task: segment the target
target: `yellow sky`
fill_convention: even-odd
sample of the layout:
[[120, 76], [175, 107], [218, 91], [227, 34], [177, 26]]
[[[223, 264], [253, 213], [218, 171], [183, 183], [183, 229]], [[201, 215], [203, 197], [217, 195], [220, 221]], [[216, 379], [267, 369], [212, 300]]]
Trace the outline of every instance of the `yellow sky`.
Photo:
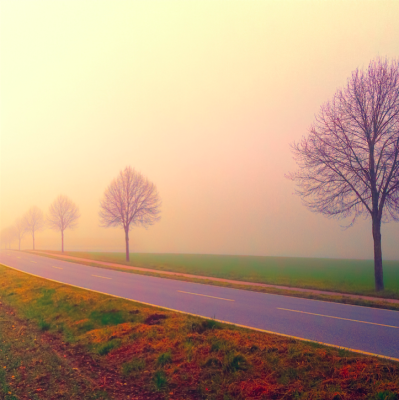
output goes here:
[[[399, 57], [399, 2], [391, 1], [89, 1], [28, 1], [2, 0], [0, 4], [0, 103], [1, 144], [0, 155], [0, 228], [10, 225], [33, 204], [46, 211], [57, 195], [66, 194], [79, 205], [82, 216], [77, 230], [66, 232], [65, 249], [115, 251], [124, 249], [122, 230], [100, 228], [98, 218], [99, 200], [106, 187], [123, 167], [130, 165], [140, 171], [157, 185], [163, 202], [161, 221], [147, 230], [139, 228], [131, 232], [131, 251], [275, 255], [372, 258], [371, 222], [362, 220], [353, 228], [342, 232], [339, 222], [308, 212], [293, 194], [293, 185], [283, 174], [296, 169], [288, 145], [305, 135], [322, 103], [330, 99], [337, 88], [344, 84], [354, 68], [366, 66], [376, 56]], [[392, 223], [383, 227], [383, 253], [386, 258], [398, 259], [399, 224]], [[37, 248], [58, 249], [60, 245], [59, 233], [47, 230], [37, 236]], [[31, 241], [26, 236], [22, 247], [28, 247]]]

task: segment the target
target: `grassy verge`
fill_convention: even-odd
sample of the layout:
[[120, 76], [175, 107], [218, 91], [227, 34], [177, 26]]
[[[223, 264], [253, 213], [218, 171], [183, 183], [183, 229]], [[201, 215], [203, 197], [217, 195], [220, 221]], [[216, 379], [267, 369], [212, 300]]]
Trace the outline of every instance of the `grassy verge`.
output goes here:
[[41, 335], [37, 325], [28, 320], [19, 318], [11, 307], [1, 302], [0, 305], [0, 398], [6, 400], [29, 399], [35, 400], [42, 399], [83, 399], [108, 399], [108, 395], [87, 377], [82, 376], [77, 369], [72, 366], [68, 360], [54, 350], [48, 343], [48, 339], [45, 335]]
[[[81, 398], [140, 399], [314, 399], [335, 400], [344, 399], [395, 400], [399, 391], [399, 364], [388, 360], [364, 356], [337, 349], [234, 327], [203, 319], [164, 310], [36, 278], [0, 265], [0, 316], [7, 319], [7, 329], [3, 331], [0, 346], [0, 398], [13, 399], [70, 399], [79, 393]], [[21, 382], [33, 382], [28, 385]]]
[[[328, 259], [289, 257], [232, 256], [228, 255], [163, 254], [131, 253], [131, 262], [126, 262], [123, 253], [68, 252], [64, 254], [96, 261], [102, 261], [153, 269], [227, 279], [311, 289], [324, 290], [343, 293], [399, 299], [399, 261], [384, 261], [384, 270], [385, 290], [377, 293], [374, 289], [374, 265], [372, 260]], [[55, 254], [62, 254], [59, 252], [51, 252]]]
[[234, 288], [243, 290], [247, 290], [265, 293], [282, 295], [317, 300], [326, 301], [377, 308], [395, 310], [399, 311], [399, 304], [386, 301], [372, 300], [350, 297], [344, 294], [340, 295], [319, 294], [310, 292], [303, 292], [292, 290], [286, 290], [277, 288], [256, 286], [250, 284], [236, 284], [228, 282], [215, 281], [211, 279], [204, 279], [192, 278], [176, 275], [167, 275], [155, 273], [148, 271], [130, 270], [128, 269], [102, 265], [95, 262], [75, 261], [54, 255], [47, 254], [42, 256], [74, 263], [73, 262], [105, 269], [110, 269], [125, 272], [150, 276], [160, 277], [166, 279], [172, 279], [205, 284], [217, 286]]

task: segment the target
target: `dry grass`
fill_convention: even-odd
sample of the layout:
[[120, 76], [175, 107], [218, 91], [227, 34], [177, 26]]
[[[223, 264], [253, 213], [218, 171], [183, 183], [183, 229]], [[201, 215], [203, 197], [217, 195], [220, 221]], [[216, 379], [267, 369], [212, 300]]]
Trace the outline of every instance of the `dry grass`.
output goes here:
[[[335, 399], [376, 399], [394, 400], [399, 390], [399, 365], [393, 362], [308, 343], [224, 325], [212, 321], [163, 310], [124, 300], [63, 285], [37, 278], [0, 266], [0, 301], [14, 310], [21, 323], [34, 324], [30, 331], [46, 344], [48, 351], [66, 356], [68, 364], [76, 368], [83, 382], [90, 382], [100, 395], [115, 399], [135, 398], [168, 399]], [[0, 397], [8, 396], [7, 391], [19, 366], [9, 363], [7, 372], [0, 376]], [[2, 363], [9, 362], [2, 357], [6, 349], [9, 359], [17, 350], [13, 341], [6, 335], [0, 342]], [[52, 368], [46, 372], [51, 377], [42, 383], [48, 392], [58, 390], [60, 383]], [[13, 393], [15, 399], [29, 398], [26, 389], [18, 385]], [[27, 373], [30, 377], [38, 373], [33, 365]], [[38, 393], [36, 399], [48, 399], [44, 393]], [[18, 357], [24, 362], [22, 346]]]

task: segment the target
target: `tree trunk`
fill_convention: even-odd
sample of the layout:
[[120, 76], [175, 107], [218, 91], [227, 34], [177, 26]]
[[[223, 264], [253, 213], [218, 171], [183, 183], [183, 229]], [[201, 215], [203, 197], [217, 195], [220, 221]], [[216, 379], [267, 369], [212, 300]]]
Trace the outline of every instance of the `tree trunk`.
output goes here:
[[35, 250], [35, 240], [34, 231], [32, 231], [33, 243], [33, 250]]
[[20, 252], [21, 243], [21, 239], [19, 237], [19, 250]]
[[126, 250], [126, 261], [130, 261], [129, 246], [129, 233], [128, 229], [125, 229], [125, 234]]
[[62, 237], [62, 253], [64, 253], [64, 235], [63, 231], [61, 231]]
[[375, 286], [375, 290], [378, 291], [384, 290], [383, 273], [382, 259], [381, 236], [381, 220], [375, 217], [372, 223], [372, 229], [374, 244], [374, 264]]

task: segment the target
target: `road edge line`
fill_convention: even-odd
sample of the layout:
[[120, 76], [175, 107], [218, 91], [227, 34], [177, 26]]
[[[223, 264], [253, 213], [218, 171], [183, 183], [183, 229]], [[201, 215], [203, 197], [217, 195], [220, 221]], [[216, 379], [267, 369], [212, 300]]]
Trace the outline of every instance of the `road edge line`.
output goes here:
[[214, 318], [208, 318], [204, 316], [174, 309], [145, 302], [132, 299], [95, 290], [82, 287], [75, 285], [62, 282], [53, 279], [47, 278], [34, 274], [28, 272], [22, 271], [16, 268], [0, 263], [2, 265], [11, 269], [39, 278], [47, 280], [58, 283], [64, 285], [70, 286], [97, 293], [125, 300], [142, 304], [167, 310], [197, 317], [205, 319], [211, 319], [218, 322], [243, 328], [284, 337], [307, 342], [314, 343], [343, 350], [345, 350], [369, 356], [380, 358], [387, 359], [391, 361], [399, 362], [399, 358], [396, 358], [367, 352], [360, 350], [348, 348], [336, 345], [312, 340], [295, 336], [289, 335], [248, 326], [234, 323]]

